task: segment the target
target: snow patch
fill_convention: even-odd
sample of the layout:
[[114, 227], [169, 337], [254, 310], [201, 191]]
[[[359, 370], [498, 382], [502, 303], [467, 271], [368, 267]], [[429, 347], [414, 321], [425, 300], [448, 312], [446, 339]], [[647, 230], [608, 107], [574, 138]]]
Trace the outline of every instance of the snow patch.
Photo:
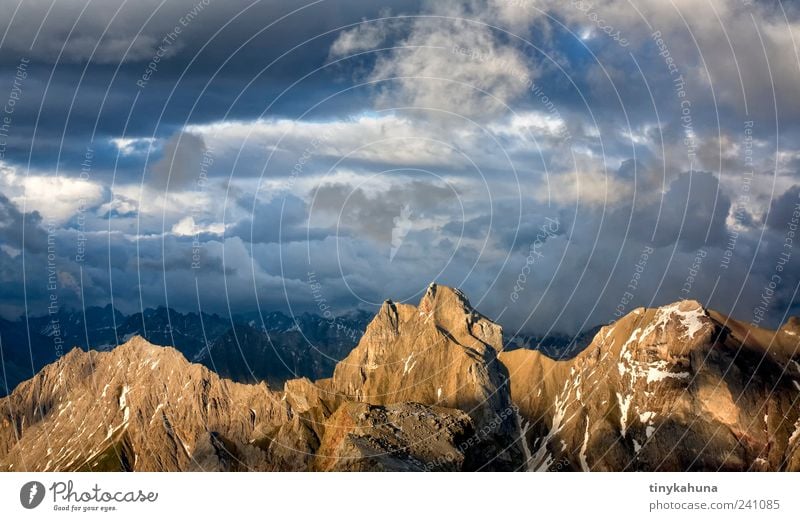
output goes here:
[[164, 406], [166, 404], [162, 403], [159, 403], [157, 407], [155, 409], [151, 418], [151, 423], [155, 420], [159, 412]]
[[641, 328], [636, 328], [631, 334], [631, 335], [622, 347], [621, 350], [621, 357], [623, 352], [627, 351], [630, 345], [638, 341], [640, 335], [642, 331]]
[[130, 408], [127, 402], [127, 395], [130, 390], [129, 386], [127, 384], [123, 386], [119, 399], [119, 404], [120, 408], [123, 412], [123, 424], [125, 424], [129, 421], [130, 415]]
[[[564, 386], [559, 396], [554, 399], [554, 413], [550, 430], [542, 440], [536, 453], [531, 456], [530, 448], [523, 447], [526, 457], [528, 471], [547, 471], [554, 460], [552, 456], [548, 451], [548, 443], [552, 439], [563, 429], [565, 422], [565, 417], [567, 422], [572, 417], [566, 418], [567, 407], [569, 400], [570, 389], [568, 388], [569, 380], [564, 382]], [[530, 426], [527, 422], [523, 430], [523, 439]]]
[[403, 376], [404, 376], [410, 372], [414, 367], [415, 366], [417, 361], [413, 360], [415, 353], [412, 352], [405, 360], [404, 363]]
[[589, 440], [589, 435], [588, 426], [589, 428], [588, 419], [587, 415], [585, 426], [585, 430], [583, 442], [581, 448], [579, 455], [579, 460], [581, 465], [582, 471], [586, 472], [590, 472], [590, 468], [587, 461], [586, 456], [587, 449]]
[[639, 413], [639, 418], [641, 423], [645, 424], [650, 422], [656, 415], [657, 414], [651, 411], [646, 411], [643, 413]]
[[688, 379], [691, 375], [687, 372], [672, 373], [672, 372], [662, 370], [654, 367], [649, 367], [647, 374], [647, 384], [660, 381], [666, 378]]
[[627, 430], [627, 421], [629, 409], [632, 401], [632, 395], [628, 395], [624, 397], [617, 391], [616, 396], [620, 411], [620, 429], [622, 437], [624, 438], [626, 434]]
[[680, 310], [680, 301], [670, 305], [662, 307], [658, 309], [653, 321], [644, 331], [641, 336], [642, 339], [646, 338], [659, 328], [665, 328], [672, 317], [677, 317], [684, 330], [683, 337], [687, 340], [691, 340], [703, 327], [705, 323], [702, 319], [707, 318], [706, 314], [702, 307], [696, 307], [687, 311]]

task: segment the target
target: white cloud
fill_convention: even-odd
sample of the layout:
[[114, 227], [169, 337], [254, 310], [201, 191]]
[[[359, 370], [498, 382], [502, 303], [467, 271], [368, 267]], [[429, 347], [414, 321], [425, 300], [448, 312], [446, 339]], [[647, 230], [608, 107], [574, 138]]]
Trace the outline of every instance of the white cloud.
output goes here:
[[225, 225], [222, 223], [212, 223], [204, 225], [197, 224], [192, 216], [186, 216], [172, 226], [172, 233], [179, 236], [194, 236], [202, 233], [221, 234], [225, 231]]
[[629, 179], [624, 179], [617, 176], [616, 169], [611, 167], [608, 158], [594, 157], [586, 153], [575, 152], [567, 158], [563, 158], [561, 168], [550, 173], [542, 182], [542, 187], [534, 192], [535, 199], [542, 203], [554, 203], [558, 205], [569, 206], [578, 205], [592, 207], [614, 206], [630, 200], [633, 194], [633, 182]]
[[115, 194], [111, 201], [106, 202], [99, 207], [96, 214], [102, 217], [108, 217], [109, 214], [117, 216], [129, 216], [135, 214], [138, 208], [137, 202], [132, 199], [125, 198]]
[[[166, 192], [162, 190], [136, 184], [130, 185], [115, 185], [114, 190], [114, 200], [119, 202], [111, 204], [108, 209], [119, 209], [120, 213], [126, 214], [138, 210], [143, 229], [150, 230], [170, 229], [176, 223], [187, 216], [196, 215], [204, 220], [220, 221], [223, 207], [225, 200], [216, 189], [201, 190], [173, 191]], [[229, 209], [233, 202], [228, 201]]]
[[117, 148], [121, 155], [126, 156], [141, 154], [146, 154], [151, 151], [152, 147], [156, 140], [151, 137], [127, 137], [123, 138], [113, 138], [109, 141]]
[[379, 58], [369, 78], [378, 83], [377, 105], [383, 107], [409, 106], [429, 111], [429, 116], [436, 116], [438, 111], [450, 112], [472, 119], [484, 119], [498, 115], [507, 110], [505, 106], [522, 95], [536, 76], [536, 72], [517, 49], [499, 42], [497, 32], [487, 27], [460, 19], [447, 20], [422, 18], [414, 22], [409, 35], [401, 44], [410, 48], [395, 51]]
[[185, 130], [200, 136], [213, 145], [216, 154], [236, 154], [244, 147], [261, 149], [265, 162], [270, 151], [287, 152], [291, 163], [300, 160], [304, 153], [310, 158], [320, 156], [379, 162], [387, 165], [406, 166], [463, 166], [465, 162], [450, 144], [451, 140], [436, 133], [437, 129], [409, 118], [387, 113], [380, 115], [362, 115], [346, 121], [300, 121], [284, 119], [227, 122], [204, 125], [191, 125]]
[[12, 258], [16, 258], [17, 257], [21, 254], [21, 250], [5, 244], [0, 244], [0, 250], [1, 250]]
[[31, 173], [27, 175], [20, 175], [15, 168], [0, 164], [0, 191], [8, 196], [20, 209], [24, 208], [26, 212], [38, 211], [46, 221], [51, 221], [55, 224], [62, 224], [78, 213], [81, 208], [91, 208], [98, 204], [102, 201], [104, 190], [102, 186], [96, 183], [72, 177], [51, 175], [40, 173]]
[[331, 46], [330, 53], [331, 57], [340, 57], [375, 48], [386, 38], [386, 28], [382, 22], [365, 22], [347, 31], [342, 31]]
[[542, 140], [559, 140], [567, 136], [567, 128], [563, 119], [554, 115], [538, 111], [526, 111], [514, 114], [509, 118], [499, 120], [488, 125], [489, 130], [494, 134], [500, 136], [512, 137], [523, 143], [531, 144], [533, 136], [541, 144]]

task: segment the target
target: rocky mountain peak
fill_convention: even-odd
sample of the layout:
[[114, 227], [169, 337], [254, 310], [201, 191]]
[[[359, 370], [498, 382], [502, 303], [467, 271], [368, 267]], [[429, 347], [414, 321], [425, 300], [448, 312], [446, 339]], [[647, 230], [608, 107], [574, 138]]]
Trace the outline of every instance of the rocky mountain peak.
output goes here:
[[628, 351], [650, 351], [664, 358], [681, 356], [709, 343], [718, 330], [718, 325], [700, 303], [694, 300], [683, 300], [657, 308], [637, 308], [616, 322], [601, 328], [590, 347], [621, 353]]
[[[168, 468], [195, 469], [201, 461], [204, 468], [233, 470], [232, 463], [226, 454], [248, 450], [243, 440], [258, 438], [289, 416], [279, 394], [269, 391], [266, 385], [243, 385], [223, 380], [205, 367], [189, 363], [175, 348], [155, 346], [140, 337], [134, 337], [114, 350], [107, 352], [73, 350], [20, 386], [6, 398], [0, 422], [0, 468], [36, 470], [158, 470]], [[251, 461], [254, 468], [270, 469], [265, 454]]]
[[638, 308], [612, 324], [601, 328], [588, 348], [569, 361], [555, 361], [535, 351], [518, 350], [499, 355], [510, 374], [513, 402], [520, 407], [527, 448], [529, 470], [543, 470], [565, 457], [572, 468], [586, 470], [775, 470], [795, 468], [800, 456], [792, 439], [800, 439], [797, 410], [794, 404], [800, 391], [797, 341], [788, 335], [778, 335], [708, 310], [696, 301], [684, 300], [657, 308]]
[[421, 312], [442, 314], [446, 313], [453, 314], [473, 315], [477, 313], [470, 303], [467, 297], [458, 289], [433, 283], [431, 283], [420, 301], [418, 307]]
[[781, 329], [784, 333], [795, 336], [800, 334], [800, 317], [796, 316], [790, 316], [787, 320], [783, 325]]
[[481, 314], [473, 308], [468, 299], [460, 290], [434, 283], [431, 283], [417, 306], [388, 300], [384, 301], [372, 322], [368, 325], [362, 343], [375, 345], [382, 352], [378, 343], [390, 341], [390, 339], [407, 331], [425, 329], [438, 330], [441, 335], [445, 335], [457, 343], [467, 345], [477, 342], [497, 350], [502, 347], [502, 327]]
[[173, 348], [156, 345], [150, 342], [140, 335], [135, 335], [112, 351], [116, 357], [132, 360], [136, 359], [145, 360], [155, 359], [161, 357], [169, 358], [178, 357], [183, 358], [181, 354]]
[[[348, 356], [337, 365], [332, 381], [334, 389], [351, 400], [380, 405], [412, 402], [458, 409], [468, 412], [479, 428], [495, 420], [493, 435], [510, 438], [515, 431], [514, 418], [507, 415], [497, 421], [497, 411], [503, 411], [510, 406], [504, 368], [495, 360], [502, 347], [502, 328], [476, 311], [460, 291], [446, 286], [431, 284], [417, 306], [386, 301], [359, 343]], [[513, 448], [498, 461], [513, 455]]]
[[473, 308], [465, 294], [457, 289], [432, 283], [418, 304], [418, 315], [426, 322], [432, 322], [438, 327], [453, 335], [456, 340], [467, 344], [475, 339], [499, 351], [502, 346], [502, 327], [481, 314]]

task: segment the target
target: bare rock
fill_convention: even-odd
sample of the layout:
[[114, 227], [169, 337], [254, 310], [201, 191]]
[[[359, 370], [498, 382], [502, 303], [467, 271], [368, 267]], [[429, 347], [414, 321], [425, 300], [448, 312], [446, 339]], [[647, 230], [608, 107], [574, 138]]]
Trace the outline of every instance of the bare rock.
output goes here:
[[7, 470], [47, 471], [94, 470], [131, 470], [152, 471], [197, 469], [216, 470], [244, 469], [265, 470], [271, 468], [263, 451], [245, 451], [250, 440], [288, 420], [288, 413], [279, 393], [271, 392], [265, 384], [243, 385], [221, 379], [203, 366], [191, 364], [176, 350], [152, 345], [139, 337], [134, 338], [110, 352], [85, 352], [75, 349], [21, 385], [9, 396], [0, 400], [2, 428], [0, 432], [0, 468]]
[[417, 306], [385, 302], [355, 349], [335, 367], [332, 386], [348, 400], [383, 405], [414, 402], [466, 411], [473, 420], [477, 429], [486, 432], [474, 454], [476, 466], [497, 469], [511, 469], [518, 465], [522, 450], [515, 441], [518, 428], [515, 415], [509, 414], [511, 407], [505, 367], [497, 361], [497, 353], [502, 347], [502, 329], [472, 308], [467, 299], [459, 290], [432, 284]]
[[469, 416], [461, 411], [412, 403], [386, 406], [379, 406], [350, 402], [339, 408], [331, 420], [316, 457], [315, 469], [330, 471], [449, 471], [462, 470], [469, 438], [475, 433]]
[[569, 361], [554, 361], [535, 351], [519, 350], [499, 355], [510, 374], [512, 399], [519, 408], [526, 447], [526, 467], [530, 470], [545, 470], [555, 467], [578, 470], [797, 470], [797, 401], [800, 395], [795, 349], [781, 334], [753, 327], [706, 310], [695, 301], [683, 301], [656, 309], [637, 309], [613, 324], [603, 327], [583, 353]]
[[640, 308], [599, 330], [587, 348], [571, 360], [553, 360], [540, 352], [524, 349], [501, 353], [502, 329], [472, 308], [463, 293], [432, 284], [417, 306], [385, 302], [355, 349], [337, 365], [332, 378], [313, 381], [303, 378], [286, 381], [282, 391], [229, 381], [186, 359], [173, 348], [155, 346], [137, 337], [109, 352], [72, 350], [0, 400], [0, 470], [33, 471], [116, 470], [159, 471], [186, 470], [612, 470], [800, 470], [800, 333], [797, 319], [791, 319], [778, 331], [765, 330], [706, 309], [692, 300], [652, 309]]

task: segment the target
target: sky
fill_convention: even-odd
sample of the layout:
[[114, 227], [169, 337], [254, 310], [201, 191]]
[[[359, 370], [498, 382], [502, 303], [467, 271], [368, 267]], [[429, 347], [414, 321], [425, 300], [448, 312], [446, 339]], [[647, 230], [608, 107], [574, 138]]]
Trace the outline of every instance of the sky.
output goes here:
[[157, 306], [224, 314], [259, 311], [342, 313], [355, 309], [374, 310], [384, 299], [416, 303], [432, 281], [461, 288], [479, 310], [513, 333], [577, 332], [634, 310], [688, 298], [753, 324], [774, 328], [799, 310], [800, 252], [794, 246], [800, 199], [800, 51], [800, 8], [793, 2], [725, 0], [460, 0], [442, 1], [58, 0], [0, 0], [0, 61], [0, 312], [6, 319], [109, 303], [126, 313]]

